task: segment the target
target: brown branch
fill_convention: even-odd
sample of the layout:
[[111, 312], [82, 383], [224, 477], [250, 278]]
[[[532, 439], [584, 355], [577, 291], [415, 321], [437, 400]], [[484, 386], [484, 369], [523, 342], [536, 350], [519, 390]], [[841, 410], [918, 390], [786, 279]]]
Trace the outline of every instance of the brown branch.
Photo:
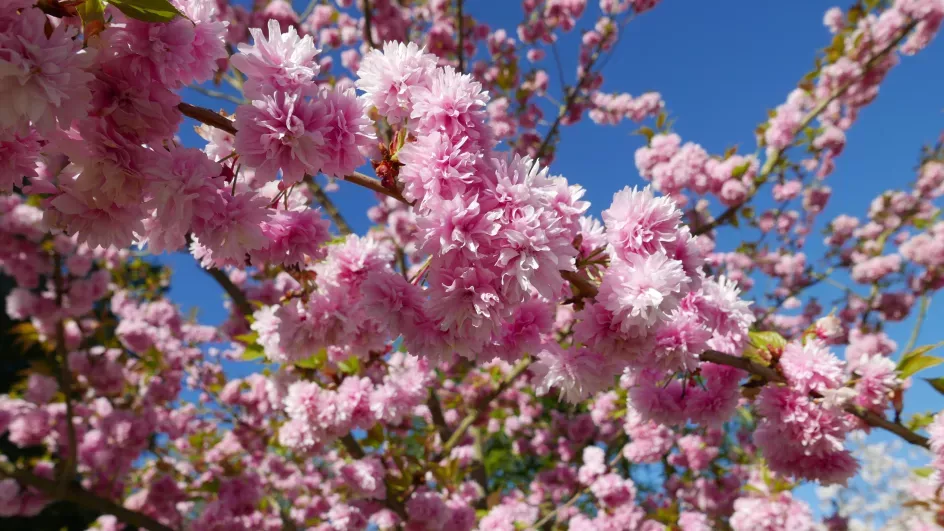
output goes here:
[[[799, 135], [817, 116], [823, 112], [828, 105], [841, 96], [853, 85], [858, 82], [868, 74], [872, 66], [896, 47], [916, 25], [916, 21], [907, 25], [899, 36], [865, 63], [862, 73], [858, 76], [849, 80], [820, 102], [806, 115], [796, 128], [795, 134]], [[740, 208], [748, 204], [766, 182], [769, 176], [786, 151], [792, 145], [774, 151], [766, 160], [756, 179], [757, 184], [752, 189], [745, 200], [739, 204], [729, 207], [720, 215], [705, 225], [693, 229], [691, 233], [695, 236], [707, 233], [732, 219], [737, 213]]]
[[[929, 443], [928, 439], [910, 430], [902, 424], [890, 421], [882, 416], [870, 411], [852, 404], [847, 404], [842, 407], [846, 412], [856, 416], [870, 426], [883, 429], [900, 437], [909, 443], [929, 449]], [[763, 377], [770, 382], [781, 383], [786, 383], [785, 379], [781, 374], [774, 370], [745, 358], [738, 357], [714, 351], [708, 351], [701, 354], [700, 360], [742, 369], [752, 374]], [[822, 397], [816, 392], [810, 394], [815, 397]]]
[[369, 0], [363, 0], [364, 6], [364, 39], [370, 48], [377, 48], [373, 40], [372, 29], [372, 9]]
[[351, 456], [356, 459], [363, 459], [366, 455], [363, 449], [350, 433], [348, 433], [340, 438], [343, 445]]
[[[56, 352], [59, 358], [60, 370], [58, 380], [64, 396], [66, 411], [66, 423], [68, 443], [68, 452], [63, 463], [58, 480], [58, 491], [60, 495], [66, 491], [75, 477], [77, 461], [77, 436], [74, 421], [74, 411], [71, 398], [71, 373], [68, 362], [68, 351], [66, 344], [65, 323], [61, 317], [55, 324]], [[58, 253], [53, 253], [53, 279], [56, 292], [55, 296], [57, 309], [62, 307], [65, 288], [62, 272], [62, 259]]]
[[196, 106], [182, 102], [177, 106], [181, 113], [197, 121], [224, 131], [233, 135], [237, 134], [237, 130], [232, 120], [218, 113], [206, 108]]
[[306, 174], [305, 180], [315, 199], [319, 204], [331, 218], [338, 230], [343, 235], [348, 235], [353, 233], [352, 229], [338, 209], [324, 191], [323, 189], [312, 176]]
[[385, 187], [379, 180], [358, 172], [353, 172], [343, 177], [343, 180], [369, 189], [397, 200], [405, 204], [412, 206], [412, 204], [403, 196], [401, 192]]
[[785, 378], [778, 372], [770, 368], [755, 362], [747, 358], [739, 357], [715, 351], [707, 351], [700, 354], [700, 359], [704, 361], [737, 368], [758, 376], [760, 376], [770, 382], [781, 383], [786, 383]]
[[[393, 511], [404, 520], [408, 519], [404, 506], [395, 498], [389, 483], [386, 477], [384, 479], [387, 495], [384, 501], [386, 507]], [[350, 455], [356, 459], [363, 459], [366, 455], [365, 451], [349, 432], [340, 438], [341, 443]]]
[[560, 271], [561, 277], [571, 283], [577, 290], [581, 298], [592, 298], [596, 296], [598, 292], [598, 288], [592, 283], [577, 272], [569, 271]]
[[98, 496], [77, 486], [71, 485], [61, 493], [55, 481], [39, 476], [27, 471], [5, 471], [0, 472], [5, 476], [17, 480], [20, 484], [28, 486], [40, 491], [51, 498], [69, 501], [101, 513], [113, 515], [122, 522], [134, 528], [142, 528], [151, 531], [175, 531], [171, 528], [144, 514], [128, 509], [107, 499]]
[[445, 420], [442, 408], [434, 387], [430, 387], [427, 402], [427, 406], [430, 411], [432, 419], [440, 435], [442, 441], [448, 440], [450, 436], [450, 432], [447, 424]]
[[227, 274], [218, 268], [209, 268], [205, 271], [216, 280], [233, 301], [239, 313], [245, 316], [249, 316], [253, 314], [253, 308], [248, 299], [241, 289], [233, 283]]
[[457, 51], [458, 59], [458, 69], [459, 73], [463, 73], [465, 69], [464, 46], [464, 27], [463, 0], [457, 0], [457, 23], [458, 45]]

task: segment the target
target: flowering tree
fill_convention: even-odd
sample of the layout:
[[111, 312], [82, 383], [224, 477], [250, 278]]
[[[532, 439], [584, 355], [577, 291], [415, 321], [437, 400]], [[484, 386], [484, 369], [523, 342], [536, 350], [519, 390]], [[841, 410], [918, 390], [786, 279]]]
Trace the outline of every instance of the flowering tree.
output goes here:
[[[675, 134], [662, 96], [604, 93], [601, 71], [627, 24], [639, 24], [658, 0], [526, 0], [517, 38], [479, 23], [456, 1], [312, 1], [301, 15], [285, 0], [256, 1], [249, 7], [211, 0], [7, 0], [0, 10], [0, 255], [6, 314], [1, 324], [8, 367], [0, 383], [0, 515], [35, 528], [180, 530], [547, 529], [813, 530], [813, 512], [791, 490], [815, 481], [837, 497], [861, 469], [852, 444], [871, 430], [884, 430], [933, 454], [932, 468], [919, 468], [890, 501], [906, 508], [892, 515], [912, 530], [944, 524], [944, 414], [901, 415], [916, 373], [944, 361], [913, 340], [900, 348], [882, 329], [914, 312], [920, 329], [932, 294], [944, 285], [944, 221], [938, 221], [944, 186], [944, 140], [923, 149], [913, 183], [877, 196], [867, 210], [829, 220], [823, 255], [807, 256], [848, 131], [898, 63], [927, 46], [944, 21], [944, 0], [863, 0], [824, 15], [832, 41], [815, 59], [815, 66], [757, 130], [757, 152], [712, 154]], [[598, 220], [589, 216], [583, 188], [550, 171], [561, 129], [588, 118], [601, 125], [637, 121], [648, 143], [634, 154], [639, 173], [651, 186], [620, 190]], [[187, 318], [166, 297], [168, 273], [128, 249], [133, 245], [155, 254], [187, 249], [229, 296], [226, 324], [211, 328]], [[368, 212], [376, 228], [355, 236], [329, 195], [336, 186], [364, 186], [377, 194]], [[583, 27], [576, 78], [554, 91], [548, 71], [559, 35]], [[838, 285], [844, 294], [831, 314], [804, 291], [822, 281]], [[181, 100], [185, 86], [225, 100], [225, 111], [199, 107]], [[187, 118], [197, 122], [204, 149], [187, 146], [176, 137]], [[849, 526], [848, 503], [825, 523], [835, 530]], [[250, 377], [232, 378], [223, 362], [256, 368]], [[758, 195], [773, 195], [774, 208], [760, 208]]]

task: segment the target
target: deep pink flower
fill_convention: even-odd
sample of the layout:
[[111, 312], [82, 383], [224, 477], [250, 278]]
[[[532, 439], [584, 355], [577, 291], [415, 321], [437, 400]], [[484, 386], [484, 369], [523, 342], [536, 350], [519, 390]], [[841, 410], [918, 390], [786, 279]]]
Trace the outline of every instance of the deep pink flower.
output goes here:
[[64, 128], [70, 127], [73, 121], [85, 116], [91, 94], [87, 84], [94, 78], [88, 71], [94, 58], [94, 51], [83, 49], [82, 39], [76, 38], [76, 29], [66, 24], [55, 26], [47, 37], [46, 32], [47, 16], [40, 9], [24, 8], [20, 14], [11, 16], [12, 24], [0, 31], [0, 90], [4, 95], [0, 110], [0, 129], [12, 129], [26, 135], [30, 125], [42, 133], [52, 131], [58, 123]]
[[373, 122], [367, 117], [364, 101], [356, 97], [353, 90], [323, 90], [320, 95], [321, 110], [324, 114], [325, 124], [320, 133], [323, 139], [321, 163], [319, 169], [326, 175], [340, 178], [352, 172], [366, 161], [364, 153], [375, 142], [375, 136], [372, 132]]
[[314, 261], [325, 256], [326, 252], [323, 246], [330, 238], [329, 222], [323, 218], [318, 210], [307, 209], [298, 211], [278, 211], [261, 224], [261, 230], [267, 242], [263, 248], [249, 251], [253, 263], [260, 266], [264, 264], [274, 264], [286, 266], [295, 266], [305, 263], [305, 256]]
[[244, 163], [255, 169], [259, 177], [273, 181], [281, 169], [283, 182], [288, 185], [300, 182], [306, 173], [314, 175], [326, 164], [331, 148], [326, 147], [329, 141], [325, 136], [338, 126], [329, 124], [331, 117], [321, 100], [308, 98], [301, 93], [278, 92], [237, 108], [235, 122], [237, 129], [235, 147]]

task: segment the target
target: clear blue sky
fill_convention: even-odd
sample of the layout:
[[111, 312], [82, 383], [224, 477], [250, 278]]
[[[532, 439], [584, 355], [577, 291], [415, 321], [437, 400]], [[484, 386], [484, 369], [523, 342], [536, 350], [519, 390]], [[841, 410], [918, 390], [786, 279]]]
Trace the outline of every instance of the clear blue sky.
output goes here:
[[[765, 119], [767, 110], [776, 107], [812, 65], [816, 50], [827, 45], [831, 37], [821, 21], [829, 2], [759, 2], [755, 0], [728, 0], [724, 2], [665, 0], [657, 8], [632, 22], [626, 29], [615, 55], [606, 66], [603, 90], [637, 95], [650, 90], [661, 92], [682, 140], [700, 143], [711, 153], [720, 153], [736, 143], [744, 154], [755, 152], [754, 128]], [[905, 57], [884, 83], [877, 101], [867, 108], [848, 135], [848, 144], [828, 182], [833, 189], [832, 201], [820, 220], [827, 221], [841, 213], [863, 215], [871, 199], [884, 189], [905, 187], [913, 178], [920, 146], [935, 140], [944, 127], [944, 43], [940, 37], [917, 57]], [[617, 127], [598, 126], [588, 120], [564, 130], [552, 171], [586, 187], [594, 215], [607, 207], [614, 192], [627, 185], [645, 185], [636, 170], [632, 155], [645, 139], [630, 134], [635, 127], [631, 122]], [[222, 292], [210, 277], [199, 271], [189, 254], [163, 257], [175, 270], [170, 297], [186, 308], [199, 307], [201, 321], [218, 324], [225, 316], [221, 304]], [[493, 28], [504, 27], [512, 34], [521, 17], [520, 2], [509, 0], [465, 0], [466, 11]], [[372, 200], [371, 193], [341, 182], [334, 199], [356, 231], [362, 232], [370, 226], [365, 212]], [[592, 24], [597, 2], [592, 0], [582, 25], [559, 43], [568, 82], [573, 82], [579, 29]], [[908, 394], [908, 411], [942, 408], [944, 400], [920, 380]], [[944, 339], [938, 330], [943, 300], [933, 302], [919, 345]], [[914, 323], [910, 320], [888, 327], [893, 337], [903, 346]], [[185, 101], [219, 108], [219, 102], [188, 91]], [[739, 242], [727, 233], [719, 241], [719, 249], [733, 249]], [[551, 73], [552, 87], [556, 87], [557, 74], [550, 53], [544, 67]], [[944, 369], [927, 371], [923, 376], [944, 376]], [[837, 294], [822, 287], [817, 293], [826, 298]], [[181, 135], [186, 143], [196, 141], [190, 132]], [[295, 1], [300, 12], [307, 1]]]

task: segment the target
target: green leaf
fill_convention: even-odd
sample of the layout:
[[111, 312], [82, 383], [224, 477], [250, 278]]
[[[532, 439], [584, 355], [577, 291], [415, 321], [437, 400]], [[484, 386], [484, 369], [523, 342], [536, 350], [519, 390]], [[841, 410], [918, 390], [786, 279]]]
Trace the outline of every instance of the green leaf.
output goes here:
[[932, 467], [920, 467], [922, 468], [917, 468], [912, 472], [918, 476], [924, 478], [930, 477], [934, 470]]
[[749, 337], [750, 343], [757, 348], [768, 350], [778, 350], [783, 348], [787, 345], [787, 341], [778, 333], [774, 331], [749, 331]]
[[732, 169], [732, 178], [737, 179], [743, 176], [747, 171], [750, 168], [751, 162], [749, 160], [739, 165]]
[[642, 126], [633, 133], [635, 134], [643, 136], [647, 139], [647, 143], [650, 142], [655, 135], [655, 132], [650, 128], [646, 126]]
[[258, 332], [252, 332], [247, 334], [238, 335], [233, 338], [237, 341], [244, 344], [251, 344], [256, 343], [259, 337]]
[[907, 378], [925, 369], [944, 363], [944, 359], [935, 356], [923, 355], [917, 355], [902, 360], [898, 367], [898, 371], [902, 379]]
[[319, 369], [324, 364], [327, 359], [327, 354], [325, 349], [322, 349], [311, 357], [305, 359], [294, 363], [295, 366], [304, 369], [313, 369], [311, 370]]
[[932, 379], [924, 378], [932, 387], [940, 393], [944, 395], [944, 377], [941, 377]]
[[926, 413], [915, 413], [905, 424], [905, 426], [912, 431], [917, 431], [930, 425], [934, 418], [933, 414], [925, 412]]
[[944, 342], [940, 342], [934, 344], [926, 345], [916, 348], [903, 355], [901, 360], [899, 363], [899, 367], [908, 359], [916, 356], [920, 356], [929, 352], [943, 345], [944, 345]]
[[254, 343], [253, 344], [247, 345], [241, 357], [242, 360], [247, 361], [253, 361], [264, 357], [264, 351], [261, 345]]
[[167, 0], [109, 0], [109, 3], [114, 6], [127, 16], [140, 21], [157, 23], [173, 21], [176, 17], [183, 15], [176, 7]]
[[356, 356], [352, 356], [347, 359], [338, 363], [338, 367], [343, 373], [350, 374], [355, 374], [359, 371], [360, 367], [359, 360]]

